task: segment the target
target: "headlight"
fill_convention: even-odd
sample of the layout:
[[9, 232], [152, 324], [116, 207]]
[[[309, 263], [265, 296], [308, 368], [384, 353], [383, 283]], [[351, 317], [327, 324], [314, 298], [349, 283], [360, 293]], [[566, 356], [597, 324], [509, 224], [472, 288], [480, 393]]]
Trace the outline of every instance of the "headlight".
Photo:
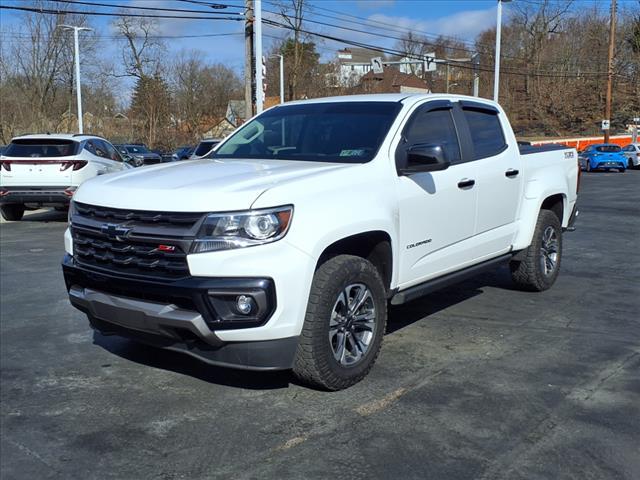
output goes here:
[[221, 214], [211, 214], [206, 217], [192, 246], [191, 253], [198, 253], [233, 249], [265, 244], [279, 240], [285, 236], [290, 225], [293, 212], [293, 206], [286, 206], [269, 209]]

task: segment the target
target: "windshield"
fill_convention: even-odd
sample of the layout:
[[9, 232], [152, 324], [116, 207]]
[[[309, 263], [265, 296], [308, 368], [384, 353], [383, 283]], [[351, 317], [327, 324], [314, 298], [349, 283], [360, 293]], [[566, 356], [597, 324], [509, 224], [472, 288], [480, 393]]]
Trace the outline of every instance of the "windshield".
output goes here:
[[206, 141], [200, 143], [194, 153], [197, 156], [202, 156], [208, 153], [213, 147], [219, 143], [219, 141]]
[[619, 152], [621, 151], [621, 147], [616, 145], [606, 145], [602, 146], [596, 147], [597, 152], [605, 152], [610, 153], [615, 152]]
[[23, 139], [19, 140], [14, 140], [1, 155], [11, 157], [27, 157], [31, 158], [48, 157], [61, 157], [75, 155], [78, 143], [72, 140], [58, 139]]
[[346, 163], [364, 163], [370, 161], [375, 155], [402, 105], [398, 102], [336, 102], [334, 103], [316, 103], [282, 106], [271, 109], [245, 125], [226, 141], [213, 155], [217, 158], [256, 158]]
[[135, 154], [139, 154], [150, 153], [150, 152], [145, 146], [133, 145], [129, 145], [125, 147], [129, 152], [130, 153]]

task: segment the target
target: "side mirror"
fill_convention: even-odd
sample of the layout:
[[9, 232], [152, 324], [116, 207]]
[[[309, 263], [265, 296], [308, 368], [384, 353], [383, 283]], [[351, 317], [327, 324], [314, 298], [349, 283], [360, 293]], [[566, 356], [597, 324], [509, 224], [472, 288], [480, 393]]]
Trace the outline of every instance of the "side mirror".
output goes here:
[[402, 175], [409, 175], [415, 173], [439, 171], [447, 169], [450, 165], [450, 161], [446, 157], [446, 153], [441, 145], [433, 144], [418, 144], [410, 146], [405, 152], [406, 156], [406, 165], [398, 171]]

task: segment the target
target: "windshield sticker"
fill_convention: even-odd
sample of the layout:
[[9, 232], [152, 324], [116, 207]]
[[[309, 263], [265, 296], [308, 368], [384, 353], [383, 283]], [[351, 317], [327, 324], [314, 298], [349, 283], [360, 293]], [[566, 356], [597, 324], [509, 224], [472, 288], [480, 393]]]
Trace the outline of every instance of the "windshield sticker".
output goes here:
[[362, 156], [366, 153], [364, 149], [344, 149], [346, 150], [341, 150], [340, 154], [341, 158], [343, 156]]

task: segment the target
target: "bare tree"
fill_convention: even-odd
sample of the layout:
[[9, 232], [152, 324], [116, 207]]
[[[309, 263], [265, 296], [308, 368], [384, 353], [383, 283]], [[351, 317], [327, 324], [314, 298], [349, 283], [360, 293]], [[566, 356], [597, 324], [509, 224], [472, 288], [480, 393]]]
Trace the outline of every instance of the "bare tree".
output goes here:
[[277, 3], [281, 18], [290, 28], [293, 32], [293, 43], [292, 60], [288, 77], [288, 82], [287, 87], [289, 100], [297, 99], [299, 92], [299, 80], [301, 73], [304, 53], [302, 43], [303, 39], [303, 35], [301, 31], [304, 19], [305, 9], [309, 9], [307, 0], [282, 0]]

